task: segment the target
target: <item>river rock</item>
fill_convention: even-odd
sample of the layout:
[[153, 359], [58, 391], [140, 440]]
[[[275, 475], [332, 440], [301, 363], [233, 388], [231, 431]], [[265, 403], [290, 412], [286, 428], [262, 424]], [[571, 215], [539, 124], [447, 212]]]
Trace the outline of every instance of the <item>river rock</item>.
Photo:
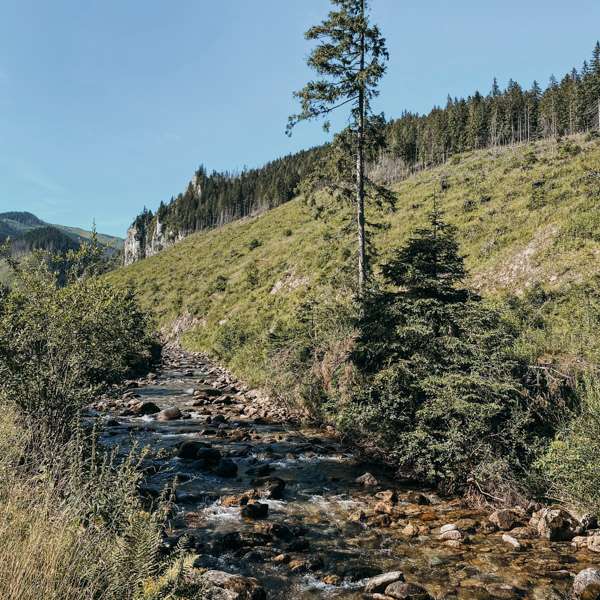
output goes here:
[[152, 402], [143, 402], [139, 404], [132, 409], [135, 415], [143, 416], [155, 414], [160, 412], [160, 408], [156, 404]]
[[593, 552], [600, 553], [600, 533], [595, 533], [587, 537], [587, 548]]
[[159, 421], [168, 421], [177, 420], [181, 418], [182, 414], [179, 408], [175, 407], [170, 407], [165, 409], [164, 409], [157, 414], [156, 419]]
[[199, 450], [206, 448], [210, 448], [210, 444], [196, 440], [186, 440], [179, 446], [177, 456], [182, 459], [191, 460], [198, 458], [197, 454]]
[[596, 568], [587, 568], [577, 574], [573, 583], [573, 595], [578, 600], [600, 600], [600, 569]]
[[394, 583], [404, 581], [404, 576], [402, 572], [398, 571], [393, 571], [391, 572], [385, 573], [372, 578], [367, 581], [364, 592], [372, 594], [384, 592], [388, 586]]
[[276, 477], [265, 477], [263, 478], [259, 478], [252, 481], [252, 485], [260, 489], [262, 495], [267, 498], [272, 499], [279, 500], [283, 498], [286, 483], [283, 479]]
[[250, 501], [246, 506], [242, 507], [241, 512], [241, 516], [248, 519], [262, 519], [267, 517], [269, 508], [267, 504], [262, 503], [254, 501]]
[[575, 537], [575, 532], [577, 525], [576, 521], [568, 512], [561, 508], [544, 508], [539, 514], [537, 525], [537, 530], [540, 537], [553, 541], [568, 541]]
[[196, 458], [198, 461], [198, 465], [202, 468], [206, 468], [210, 467], [215, 466], [221, 461], [222, 456], [219, 450], [215, 448], [208, 447], [206, 448], [198, 448], [196, 452]]
[[520, 516], [514, 511], [510, 509], [501, 509], [493, 512], [489, 517], [489, 521], [499, 529], [503, 531], [508, 531], [512, 529], [521, 522]]
[[405, 498], [408, 503], [415, 504], [421, 506], [426, 506], [432, 504], [429, 498], [423, 494], [419, 492], [409, 492]]
[[502, 541], [512, 548], [514, 550], [518, 551], [522, 550], [523, 547], [519, 541], [514, 537], [510, 535], [506, 534], [502, 535]]
[[355, 482], [360, 485], [367, 487], [374, 487], [379, 484], [378, 480], [370, 473], [366, 472], [361, 476], [356, 478]]
[[202, 577], [203, 581], [216, 588], [225, 590], [229, 592], [233, 592], [232, 600], [266, 600], [266, 594], [264, 590], [256, 579], [234, 575], [221, 571], [207, 571]]
[[375, 496], [379, 501], [388, 505], [395, 506], [398, 501], [398, 493], [394, 490], [387, 490], [376, 493]]
[[576, 536], [571, 540], [571, 545], [575, 548], [579, 550], [579, 549], [588, 548], [588, 541], [590, 539], [586, 536]]
[[398, 581], [389, 585], [385, 589], [385, 596], [398, 600], [431, 600], [431, 597], [425, 589], [415, 584], [402, 582]]
[[236, 463], [230, 459], [226, 458], [222, 458], [213, 470], [214, 474], [220, 477], [227, 478], [232, 478], [237, 476], [238, 471], [238, 467]]
[[463, 535], [459, 530], [455, 529], [451, 529], [444, 532], [439, 535], [439, 539], [444, 541], [453, 540], [461, 540], [463, 539]]

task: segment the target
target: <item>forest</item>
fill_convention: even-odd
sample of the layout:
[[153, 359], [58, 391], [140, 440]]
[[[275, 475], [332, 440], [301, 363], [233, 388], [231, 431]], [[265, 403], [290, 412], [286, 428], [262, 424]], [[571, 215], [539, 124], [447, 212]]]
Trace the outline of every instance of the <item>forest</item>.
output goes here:
[[[528, 89], [511, 79], [503, 90], [494, 78], [489, 94], [483, 95], [478, 91], [465, 98], [448, 97], [445, 106], [436, 106], [427, 115], [405, 112], [399, 118], [390, 120], [385, 129], [385, 146], [379, 149], [379, 156], [372, 158], [372, 170], [388, 183], [402, 178], [417, 169], [444, 163], [452, 156], [466, 151], [558, 137], [600, 129], [600, 42], [596, 42], [590, 59], [558, 80], [553, 74], [544, 90], [536, 80]], [[316, 148], [275, 160], [260, 168], [245, 170], [240, 173], [209, 173], [201, 166], [185, 191], [166, 202], [162, 202], [155, 213], [146, 209], [132, 222], [140, 238], [147, 241], [153, 236], [157, 219], [175, 236], [179, 233], [188, 234], [213, 227], [281, 205], [297, 195], [299, 184], [323, 156], [324, 148]]]

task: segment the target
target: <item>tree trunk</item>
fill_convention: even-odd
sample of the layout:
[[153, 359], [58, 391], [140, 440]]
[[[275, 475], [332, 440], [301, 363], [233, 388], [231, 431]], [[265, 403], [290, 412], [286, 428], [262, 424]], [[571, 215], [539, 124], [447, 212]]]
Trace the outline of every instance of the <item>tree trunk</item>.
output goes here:
[[[358, 101], [359, 115], [358, 119], [357, 152], [356, 185], [356, 190], [358, 237], [358, 287], [359, 297], [363, 299], [366, 277], [366, 251], [365, 228], [365, 186], [364, 175], [365, 167], [364, 163], [365, 111], [365, 95], [364, 84], [361, 82]], [[365, 38], [364, 33], [361, 36], [361, 74], [364, 70], [365, 64]], [[364, 19], [365, 10], [364, 0], [362, 14]]]

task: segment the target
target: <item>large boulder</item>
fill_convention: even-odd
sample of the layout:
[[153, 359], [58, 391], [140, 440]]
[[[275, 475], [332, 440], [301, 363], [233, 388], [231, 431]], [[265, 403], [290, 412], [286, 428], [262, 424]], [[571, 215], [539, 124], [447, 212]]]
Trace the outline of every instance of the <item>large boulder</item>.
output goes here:
[[248, 519], [262, 519], [267, 517], [268, 515], [269, 506], [266, 504], [254, 501], [250, 501], [247, 505], [243, 506], [241, 510], [241, 517]]
[[226, 458], [222, 458], [217, 465], [213, 470], [213, 473], [220, 477], [227, 478], [232, 478], [237, 476], [238, 471], [238, 467], [236, 463], [230, 459]]
[[565, 510], [559, 507], [544, 508], [539, 514], [534, 517], [537, 521], [537, 530], [540, 537], [553, 541], [570, 541], [575, 537], [578, 525], [577, 521]]
[[139, 416], [143, 416], [155, 414], [160, 412], [160, 408], [154, 403], [149, 401], [147, 402], [143, 402], [139, 404], [132, 409], [135, 414]]
[[398, 581], [389, 585], [385, 588], [385, 596], [398, 600], [432, 600], [432, 598], [426, 590], [420, 586], [410, 583], [406, 583]]
[[586, 538], [586, 544], [588, 549], [593, 552], [600, 553], [600, 532], [594, 533]]
[[578, 600], [600, 600], [600, 569], [594, 568], [587, 568], [576, 575], [573, 584], [573, 595]]
[[393, 571], [391, 572], [385, 573], [371, 578], [367, 581], [364, 592], [368, 594], [372, 594], [381, 593], [385, 591], [387, 587], [394, 583], [404, 581], [404, 576], [402, 572], [398, 571]]
[[171, 407], [164, 409], [157, 414], [156, 419], [159, 421], [168, 421], [177, 420], [182, 417], [182, 413], [178, 407]]
[[360, 485], [366, 487], [374, 487], [379, 484], [378, 480], [370, 473], [367, 472], [361, 476], [356, 478], [355, 482]]
[[489, 521], [499, 529], [503, 531], [508, 531], [514, 528], [520, 523], [521, 519], [520, 515], [517, 512], [510, 509], [501, 509], [493, 512], [489, 517]]
[[199, 458], [197, 455], [199, 451], [205, 448], [210, 448], [210, 444], [196, 440], [186, 440], [179, 445], [177, 457], [182, 459], [191, 460]]
[[266, 600], [266, 593], [257, 580], [253, 578], [249, 578], [231, 574], [221, 571], [212, 570], [204, 573], [202, 579], [212, 587], [230, 592], [232, 600]]
[[279, 500], [283, 498], [286, 485], [286, 483], [283, 479], [276, 477], [261, 477], [251, 481], [252, 485], [259, 489], [261, 495], [269, 499]]

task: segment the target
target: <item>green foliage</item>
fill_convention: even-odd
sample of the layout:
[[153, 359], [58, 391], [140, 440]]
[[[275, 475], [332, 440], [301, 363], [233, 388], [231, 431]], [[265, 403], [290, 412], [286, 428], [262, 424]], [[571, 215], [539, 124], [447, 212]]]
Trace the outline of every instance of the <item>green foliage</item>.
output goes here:
[[262, 245], [262, 243], [259, 239], [255, 238], [251, 239], [248, 245], [249, 250], [251, 251], [257, 248]]
[[359, 310], [350, 289], [325, 288], [316, 296], [308, 297], [297, 306], [288, 320], [275, 322], [268, 333], [267, 388], [272, 397], [283, 403], [303, 407], [311, 416], [324, 420], [335, 418], [338, 388], [343, 385], [347, 374], [348, 360], [356, 335], [356, 318]]
[[597, 374], [588, 373], [579, 387], [580, 405], [575, 415], [564, 423], [562, 428], [546, 452], [537, 465], [550, 482], [550, 493], [562, 501], [584, 510], [592, 510], [595, 514], [600, 515], [600, 480], [598, 476], [600, 469], [600, 380]]
[[59, 276], [49, 270], [46, 259], [17, 267], [17, 278], [11, 291], [3, 296], [0, 306], [0, 394], [6, 401], [15, 405], [40, 436], [61, 439], [70, 437], [80, 410], [93, 399], [103, 385], [117, 381], [149, 364], [151, 343], [146, 316], [140, 310], [131, 291], [117, 291], [95, 275], [95, 251], [85, 244], [80, 252], [71, 254], [68, 285], [60, 285]]
[[301, 91], [295, 93], [301, 104], [301, 112], [289, 118], [288, 132], [300, 121], [324, 117], [341, 105], [352, 104], [352, 114], [356, 123], [370, 112], [370, 101], [378, 95], [377, 86], [386, 69], [385, 64], [389, 57], [384, 39], [381, 35], [379, 28], [369, 22], [368, 3], [364, 0], [331, 0], [335, 8], [322, 23], [310, 28], [305, 35], [307, 40], [316, 41], [317, 45], [312, 51], [306, 63], [317, 72], [321, 79], [309, 82]]
[[455, 230], [442, 221], [434, 210], [427, 228], [419, 228], [406, 244], [394, 252], [391, 260], [381, 268], [390, 290], [375, 292], [368, 301], [353, 359], [363, 375], [341, 422], [351, 433], [357, 430], [360, 436], [376, 442], [401, 468], [404, 473], [452, 490], [463, 486], [481, 464], [501, 458], [514, 465], [527, 458], [526, 424], [528, 420], [520, 378], [522, 366], [514, 353], [516, 334], [503, 320], [500, 314], [458, 285], [465, 276], [463, 260], [458, 251]]

